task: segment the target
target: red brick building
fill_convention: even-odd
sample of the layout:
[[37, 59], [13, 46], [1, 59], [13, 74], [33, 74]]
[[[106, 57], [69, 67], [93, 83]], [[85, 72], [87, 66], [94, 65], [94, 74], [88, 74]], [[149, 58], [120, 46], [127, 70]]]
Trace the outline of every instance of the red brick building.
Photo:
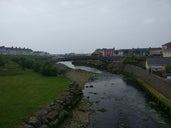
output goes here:
[[101, 49], [96, 49], [92, 54], [92, 55], [97, 56], [98, 56], [101, 57], [99, 56], [104, 57], [111, 57], [115, 56], [115, 49], [114, 48], [110, 49], [105, 48]]
[[115, 55], [115, 51], [113, 47], [113, 49], [107, 49], [106, 48], [102, 49], [103, 58], [104, 57], [113, 57]]

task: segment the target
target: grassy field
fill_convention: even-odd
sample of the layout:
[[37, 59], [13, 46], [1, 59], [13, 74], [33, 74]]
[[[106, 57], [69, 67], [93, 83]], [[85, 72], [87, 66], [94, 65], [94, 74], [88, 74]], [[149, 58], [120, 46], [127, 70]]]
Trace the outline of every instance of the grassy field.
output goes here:
[[0, 76], [0, 128], [14, 128], [18, 126], [23, 121], [28, 118], [31, 114], [41, 108], [54, 100], [54, 99], [59, 98], [63, 95], [64, 91], [68, 88], [70, 82], [67, 78], [63, 77], [46, 77], [39, 74], [33, 72], [29, 70], [25, 70], [19, 75], [4, 76]]
[[21, 69], [18, 64], [17, 64], [13, 62], [10, 62], [6, 63], [4, 67], [0, 67], [0, 76], [6, 76], [13, 75], [17, 75], [22, 74], [23, 71]]

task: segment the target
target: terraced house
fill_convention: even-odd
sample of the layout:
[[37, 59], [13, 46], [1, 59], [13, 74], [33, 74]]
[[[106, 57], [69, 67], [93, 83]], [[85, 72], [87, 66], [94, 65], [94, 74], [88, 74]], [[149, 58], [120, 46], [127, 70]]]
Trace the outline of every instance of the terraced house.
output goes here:
[[169, 42], [167, 43], [163, 45], [162, 44], [163, 57], [171, 57], [171, 42]]
[[0, 54], [3, 55], [33, 55], [34, 52], [30, 49], [26, 48], [28, 49], [24, 48], [20, 48], [14, 47], [16, 48], [12, 47], [8, 47], [2, 46], [0, 48]]
[[10, 47], [0, 46], [0, 55], [29, 55], [44, 56], [49, 56], [50, 54], [46, 52], [42, 51], [34, 51], [31, 49], [26, 48], [22, 48], [18, 47], [20, 48], [14, 47]]
[[149, 56], [162, 56], [162, 48], [149, 48]]

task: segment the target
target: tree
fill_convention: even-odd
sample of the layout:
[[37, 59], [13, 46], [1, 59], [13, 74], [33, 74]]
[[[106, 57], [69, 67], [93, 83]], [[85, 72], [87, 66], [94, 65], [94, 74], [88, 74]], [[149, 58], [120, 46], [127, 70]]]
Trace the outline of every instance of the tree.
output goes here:
[[36, 62], [34, 62], [32, 66], [33, 70], [36, 72], [41, 72], [41, 67], [42, 65], [40, 63]]
[[5, 62], [3, 58], [1, 56], [0, 59], [0, 66], [4, 66], [5, 64]]
[[166, 73], [171, 73], [171, 65], [166, 65], [165, 68]]
[[57, 68], [48, 62], [45, 62], [41, 68], [41, 73], [46, 76], [56, 76], [57, 72]]

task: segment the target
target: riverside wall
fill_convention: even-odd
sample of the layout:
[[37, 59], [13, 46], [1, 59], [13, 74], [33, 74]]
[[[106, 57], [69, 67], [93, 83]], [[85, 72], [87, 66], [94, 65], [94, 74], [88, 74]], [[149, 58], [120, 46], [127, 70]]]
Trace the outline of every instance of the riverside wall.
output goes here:
[[129, 73], [131, 75], [142, 78], [145, 82], [149, 83], [149, 87], [150, 86], [156, 90], [170, 100], [171, 100], [171, 84], [163, 79], [155, 75], [150, 73], [150, 72], [143, 69], [139, 67], [132, 65], [126, 65], [124, 69], [124, 72]]
[[22, 128], [55, 128], [59, 126], [67, 117], [71, 116], [71, 109], [79, 102], [82, 97], [82, 93], [80, 89], [79, 88], [78, 83], [77, 85], [74, 81], [73, 83], [71, 83], [69, 88], [66, 92], [63, 98], [59, 100], [54, 100], [51, 104], [44, 108], [40, 110], [31, 116], [22, 126]]

